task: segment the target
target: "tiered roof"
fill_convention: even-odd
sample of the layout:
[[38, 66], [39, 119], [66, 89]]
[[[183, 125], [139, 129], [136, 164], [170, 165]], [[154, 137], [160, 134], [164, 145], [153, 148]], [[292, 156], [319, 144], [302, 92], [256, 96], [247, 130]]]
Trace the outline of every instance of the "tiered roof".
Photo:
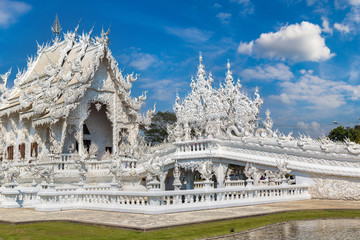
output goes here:
[[86, 91], [92, 84], [94, 77], [102, 62], [106, 62], [109, 74], [115, 85], [115, 89], [108, 89], [117, 93], [123, 103], [129, 110], [129, 114], [136, 118], [139, 111], [146, 98], [146, 92], [138, 98], [134, 99], [130, 97], [132, 82], [136, 82], [137, 76], [133, 74], [123, 76], [122, 72], [119, 70], [117, 61], [114, 59], [108, 46], [108, 36], [109, 32], [102, 31], [100, 37], [91, 38], [92, 31], [78, 35], [78, 25], [74, 31], [65, 33], [62, 41], [57, 35], [52, 44], [38, 45], [37, 55], [32, 58], [28, 58], [27, 69], [23, 71], [19, 71], [14, 82], [14, 87], [10, 89], [6, 89], [6, 82], [10, 72], [2, 76], [4, 82], [0, 87], [0, 117], [14, 113], [19, 111], [21, 119], [28, 118], [32, 118], [35, 124], [53, 123], [62, 118], [67, 117], [70, 111], [76, 108]]

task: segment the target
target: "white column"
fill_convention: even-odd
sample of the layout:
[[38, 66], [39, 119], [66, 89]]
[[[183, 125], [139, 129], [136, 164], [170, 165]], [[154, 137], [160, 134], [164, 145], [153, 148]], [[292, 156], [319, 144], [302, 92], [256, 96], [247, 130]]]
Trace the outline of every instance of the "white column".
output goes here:
[[214, 163], [213, 167], [215, 175], [217, 179], [217, 188], [224, 188], [224, 182], [226, 175], [227, 170], [228, 168], [228, 164], [220, 163]]
[[[113, 154], [117, 154], [118, 148], [119, 136], [119, 132], [117, 120], [118, 119], [117, 108], [117, 96], [114, 92], [113, 97], [113, 108], [111, 112], [113, 113], [112, 120], [112, 124], [113, 130], [112, 128], [113, 140]], [[109, 108], [112, 106], [108, 106]]]
[[159, 176], [160, 182], [160, 189], [163, 191], [165, 191], [165, 185], [166, 187], [165, 183], [166, 177], [168, 173], [168, 171], [164, 171], [166, 172], [162, 172]]

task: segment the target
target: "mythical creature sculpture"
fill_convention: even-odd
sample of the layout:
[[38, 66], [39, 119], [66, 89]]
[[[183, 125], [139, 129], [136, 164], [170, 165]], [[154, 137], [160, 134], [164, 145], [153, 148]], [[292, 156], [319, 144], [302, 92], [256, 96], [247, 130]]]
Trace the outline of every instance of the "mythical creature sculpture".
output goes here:
[[5, 163], [1, 164], [1, 174], [4, 178], [5, 183], [9, 184], [10, 183], [16, 183], [16, 179], [19, 178], [20, 174], [20, 170], [19, 167], [15, 166], [8, 162], [9, 163]]
[[288, 162], [284, 161], [277, 160], [277, 168], [278, 166], [280, 176], [284, 179], [286, 175], [290, 173], [292, 171], [290, 170], [289, 170], [287, 166], [288, 166]]
[[345, 143], [347, 147], [346, 148], [351, 154], [358, 155], [360, 154], [360, 145], [354, 142], [351, 142], [350, 139], [345, 139]]
[[197, 170], [200, 172], [201, 176], [205, 178], [206, 181], [209, 181], [213, 175], [213, 163], [210, 161], [206, 161], [204, 162], [203, 162]]
[[29, 172], [33, 175], [36, 176], [40, 177], [43, 179], [45, 183], [49, 184], [53, 184], [55, 180], [55, 176], [54, 165], [40, 166], [36, 165], [38, 164], [31, 163], [27, 170]]
[[80, 182], [84, 183], [86, 180], [86, 174], [88, 171], [87, 167], [86, 166], [86, 158], [82, 156], [81, 156], [74, 160], [75, 166], [75, 167], [78, 171], [79, 176], [80, 180]]
[[123, 168], [122, 161], [121, 162], [118, 158], [117, 160], [113, 160], [109, 166], [109, 174], [110, 172], [113, 176], [113, 178], [112, 182], [118, 184], [118, 189], [123, 189], [122, 177], [123, 177], [125, 172]]
[[160, 176], [161, 174], [164, 170], [164, 162], [167, 160], [158, 156], [150, 155], [150, 160], [149, 159], [148, 163], [144, 164], [144, 168], [152, 175], [150, 176]]
[[247, 163], [244, 170], [244, 173], [248, 180], [249, 179], [254, 179], [254, 177], [257, 171], [257, 168], [253, 167], [252, 164]]

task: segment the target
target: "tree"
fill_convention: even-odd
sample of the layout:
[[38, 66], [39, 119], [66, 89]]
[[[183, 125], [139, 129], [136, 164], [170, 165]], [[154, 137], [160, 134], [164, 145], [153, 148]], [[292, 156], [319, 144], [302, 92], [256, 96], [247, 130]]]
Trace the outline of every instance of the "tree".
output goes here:
[[360, 125], [357, 125], [353, 128], [345, 128], [342, 126], [340, 126], [330, 131], [328, 135], [329, 139], [330, 139], [334, 141], [346, 141], [344, 140], [348, 138], [352, 141], [358, 143], [360, 143]]
[[175, 113], [167, 111], [162, 112], [160, 111], [153, 116], [151, 125], [150, 126], [148, 130], [144, 130], [145, 139], [147, 142], [152, 144], [161, 143], [168, 137], [167, 128], [168, 125], [171, 125], [175, 123], [177, 119]]

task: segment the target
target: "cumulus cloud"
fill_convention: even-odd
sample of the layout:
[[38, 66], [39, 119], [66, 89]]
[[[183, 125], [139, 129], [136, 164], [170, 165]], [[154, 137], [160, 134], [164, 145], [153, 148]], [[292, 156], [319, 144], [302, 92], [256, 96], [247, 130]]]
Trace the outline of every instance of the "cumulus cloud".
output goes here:
[[198, 43], [205, 42], [210, 39], [213, 34], [212, 32], [208, 31], [201, 30], [197, 28], [192, 27], [188, 28], [183, 28], [167, 27], [166, 30], [168, 33], [176, 36], [184, 40], [185, 41], [192, 43]]
[[282, 63], [277, 63], [279, 64], [267, 64], [251, 68], [246, 69], [241, 72], [241, 77], [245, 79], [255, 79], [269, 81], [274, 80], [278, 80], [287, 81], [293, 78], [293, 74], [290, 70], [288, 66], [287, 66]]
[[140, 52], [141, 53], [133, 53], [131, 57], [130, 66], [131, 66], [139, 70], [145, 70], [151, 66], [158, 62], [158, 60], [156, 56], [148, 53], [144, 53]]
[[229, 13], [225, 12], [221, 12], [217, 14], [216, 17], [220, 20], [222, 24], [228, 24], [230, 19], [232, 15]]
[[349, 26], [337, 23], [335, 23], [334, 26], [335, 29], [342, 33], [350, 33], [350, 29]]
[[323, 17], [322, 18], [323, 22], [322, 23], [322, 27], [323, 27], [322, 31], [326, 33], [332, 34], [333, 32], [332, 28], [330, 28], [329, 22], [327, 18]]
[[284, 60], [288, 59], [297, 62], [308, 61], [318, 62], [328, 60], [336, 54], [331, 53], [330, 49], [326, 46], [324, 38], [321, 35], [322, 30], [319, 26], [305, 21], [300, 24], [294, 24], [282, 27], [278, 32], [263, 33], [259, 38], [248, 43], [241, 42], [238, 48], [238, 53], [252, 55], [263, 58], [277, 59]]
[[307, 107], [313, 109], [334, 109], [339, 107], [345, 104], [347, 100], [360, 100], [360, 85], [351, 85], [345, 82], [339, 81], [339, 82], [323, 79], [317, 76], [312, 75], [307, 73], [301, 77], [295, 82], [281, 82], [280, 86], [282, 89], [282, 94], [278, 96], [272, 96], [271, 98], [279, 100], [287, 104], [293, 104], [299, 101], [307, 103]]
[[19, 1], [1, 0], [0, 1], [0, 27], [6, 27], [13, 23], [17, 21], [20, 16], [26, 13], [31, 10], [31, 5], [28, 4], [24, 2]]
[[252, 42], [246, 43], [240, 42], [240, 44], [237, 50], [238, 53], [248, 55], [252, 55], [253, 49], [254, 41], [250, 41]]

